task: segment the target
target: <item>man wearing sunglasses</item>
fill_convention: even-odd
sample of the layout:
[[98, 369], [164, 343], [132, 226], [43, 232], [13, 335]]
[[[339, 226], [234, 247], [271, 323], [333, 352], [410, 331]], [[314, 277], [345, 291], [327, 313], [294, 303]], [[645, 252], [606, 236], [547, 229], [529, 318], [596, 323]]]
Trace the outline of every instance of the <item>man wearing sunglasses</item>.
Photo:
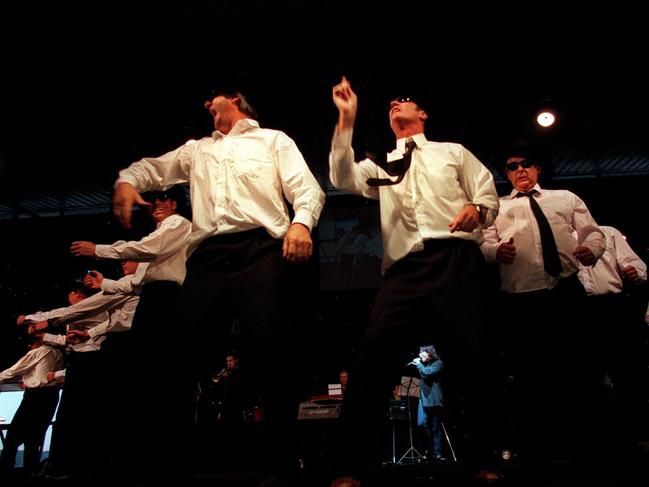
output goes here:
[[[422, 98], [414, 95], [394, 97], [388, 107], [389, 122], [396, 139], [396, 149], [386, 155], [385, 162], [365, 159], [356, 164], [351, 142], [357, 110], [357, 96], [344, 76], [340, 83], [333, 87], [333, 100], [339, 112], [330, 154], [330, 178], [336, 188], [380, 201], [381, 227], [384, 253], [382, 265], [384, 280], [375, 301], [359, 356], [351, 370], [342, 413], [346, 438], [346, 460], [358, 464], [375, 462], [370, 449], [380, 444], [373, 435], [384, 411], [381, 407], [399, 373], [399, 360], [404, 361], [407, 353], [419, 343], [435, 341], [448, 359], [448, 370], [465, 397], [471, 422], [477, 425], [476, 416], [484, 409], [480, 404], [485, 396], [478, 392], [486, 382], [480, 379], [484, 369], [483, 327], [488, 306], [484, 259], [477, 244], [481, 237], [480, 228], [493, 222], [498, 210], [498, 198], [491, 173], [474, 155], [460, 144], [432, 142], [423, 133], [429, 115]], [[472, 443], [480, 436], [473, 428]]]
[[[585, 431], [578, 431], [577, 427], [587, 429], [583, 420], [591, 409], [595, 381], [588, 343], [590, 335], [587, 325], [584, 288], [578, 280], [579, 263], [591, 267], [605, 251], [605, 238], [583, 201], [571, 191], [544, 189], [538, 182], [544, 162], [549, 159], [544, 148], [526, 141], [517, 141], [507, 153], [505, 168], [506, 174], [513, 187], [512, 193], [500, 199], [500, 212], [492, 225], [483, 231], [485, 240], [481, 247], [487, 260], [499, 264], [502, 295], [498, 309], [503, 310], [503, 318], [499, 323], [515, 379], [521, 391], [522, 415], [521, 432], [522, 437], [521, 453], [537, 460], [546, 459], [560, 451], [559, 445], [575, 445], [577, 438], [587, 438]], [[560, 454], [574, 454], [576, 450], [569, 450]]]
[[[176, 308], [176, 300], [181, 286], [185, 279], [188, 242], [191, 231], [191, 222], [177, 213], [177, 209], [184, 206], [186, 196], [182, 186], [175, 186], [163, 191], [153, 191], [143, 195], [142, 204], [146, 206], [156, 226], [155, 230], [138, 241], [118, 241], [106, 246], [86, 241], [76, 241], [71, 244], [72, 255], [118, 260], [126, 260], [147, 263], [144, 272], [139, 272], [132, 281], [133, 288], [140, 296], [131, 327], [132, 354], [130, 366], [134, 375], [147, 378], [148, 380], [127, 385], [129, 395], [133, 398], [132, 405], [128, 410], [128, 429], [136, 439], [124, 446], [133, 445], [134, 449], [155, 436], [163, 421], [164, 412], [159, 406], [160, 402], [167, 400], [164, 377], [160, 373], [161, 364], [167, 359], [168, 341], [176, 324], [168, 318]], [[146, 476], [157, 461], [155, 449], [146, 449], [142, 452], [131, 451], [132, 455], [123, 455], [124, 458], [137, 459], [138, 463], [130, 466]]]

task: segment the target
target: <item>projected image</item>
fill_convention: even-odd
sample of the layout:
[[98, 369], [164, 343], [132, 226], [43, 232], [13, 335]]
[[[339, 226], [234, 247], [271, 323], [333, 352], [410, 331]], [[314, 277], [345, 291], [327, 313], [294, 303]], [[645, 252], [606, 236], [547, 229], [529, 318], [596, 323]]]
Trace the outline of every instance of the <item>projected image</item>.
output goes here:
[[320, 286], [322, 290], [378, 288], [380, 281], [380, 270], [382, 254], [382, 246], [378, 210], [374, 208], [363, 208], [353, 210], [339, 209], [329, 210], [324, 213], [320, 220], [319, 226]]

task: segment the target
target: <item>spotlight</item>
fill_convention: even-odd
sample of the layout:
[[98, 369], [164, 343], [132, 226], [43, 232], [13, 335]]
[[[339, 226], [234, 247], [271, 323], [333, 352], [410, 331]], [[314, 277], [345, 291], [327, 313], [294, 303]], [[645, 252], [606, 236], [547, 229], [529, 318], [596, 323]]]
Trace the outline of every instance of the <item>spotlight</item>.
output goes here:
[[548, 128], [554, 124], [556, 120], [556, 110], [554, 104], [551, 100], [546, 98], [540, 102], [537, 106], [536, 117], [536, 121], [538, 125], [544, 128]]
[[546, 128], [552, 126], [556, 119], [555, 115], [549, 111], [543, 111], [538, 114], [536, 120], [539, 125]]

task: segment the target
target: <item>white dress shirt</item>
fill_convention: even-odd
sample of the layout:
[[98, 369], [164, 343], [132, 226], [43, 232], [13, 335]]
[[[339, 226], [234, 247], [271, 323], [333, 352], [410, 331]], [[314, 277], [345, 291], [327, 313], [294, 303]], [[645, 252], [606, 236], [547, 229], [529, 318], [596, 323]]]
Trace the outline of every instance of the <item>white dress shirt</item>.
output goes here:
[[156, 230], [138, 241], [118, 241], [110, 245], [97, 245], [95, 253], [98, 258], [150, 262], [142, 273], [136, 273], [132, 285], [138, 287], [148, 282], [157, 281], [172, 281], [182, 285], [186, 274], [187, 245], [189, 236], [191, 232], [191, 222], [179, 215], [173, 214], [157, 224]]
[[579, 277], [588, 295], [599, 295], [611, 293], [619, 293], [623, 291], [624, 283], [621, 271], [630, 266], [635, 268], [641, 281], [647, 282], [647, 269], [646, 265], [628, 244], [620, 231], [613, 227], [607, 226], [599, 226], [606, 238], [606, 249], [604, 253], [594, 266], [584, 266], [580, 264]]
[[[45, 333], [43, 337], [43, 343], [55, 346], [62, 346], [76, 352], [90, 352], [99, 350], [101, 345], [105, 338], [103, 335], [89, 340], [84, 343], [74, 344], [68, 344], [65, 335]], [[66, 326], [66, 332], [73, 329], [78, 330], [88, 330], [109, 321], [109, 314], [105, 311], [93, 315]], [[54, 320], [66, 314], [70, 307], [60, 308], [45, 312], [39, 312], [32, 314], [26, 316], [26, 320], [37, 322]]]
[[[45, 312], [34, 313], [25, 317], [27, 321], [47, 321], [54, 327], [66, 324], [68, 331], [73, 329], [87, 331], [90, 337], [88, 341], [68, 346], [74, 351], [86, 352], [99, 350], [106, 333], [124, 331], [129, 330], [140, 296], [134, 292], [113, 294], [103, 291], [86, 298], [73, 305]], [[56, 345], [67, 345], [65, 335], [57, 335], [46, 333], [44, 337], [44, 342]], [[137, 274], [125, 276], [114, 282], [113, 287], [127, 289]]]
[[[366, 183], [367, 178], [388, 177], [386, 172], [367, 158], [355, 164], [354, 152], [351, 145], [353, 130], [339, 131], [335, 130], [330, 157], [330, 178], [336, 188], [380, 201], [381, 222], [383, 245], [383, 271], [411, 252], [422, 250], [424, 240], [435, 239], [458, 238], [480, 242], [482, 237], [479, 228], [470, 233], [459, 231], [451, 233], [448, 226], [467, 203], [478, 204], [488, 209], [485, 225], [492, 222], [498, 210], [498, 198], [492, 174], [471, 152], [459, 144], [430, 142], [421, 133], [412, 137], [417, 146], [412, 155], [410, 167], [402, 181], [395, 185], [372, 187]], [[400, 159], [405, 151], [405, 137], [397, 140], [397, 148], [388, 155], [388, 161]]]
[[137, 284], [142, 282], [148, 268], [150, 264], [147, 262], [139, 262], [137, 266], [135, 274], [128, 275], [116, 280], [104, 278], [101, 283], [101, 291], [107, 294], [115, 294], [119, 293], [123, 294], [138, 293], [140, 292], [140, 288]]
[[503, 264], [499, 266], [503, 291], [515, 293], [554, 288], [560, 278], [565, 278], [577, 272], [580, 264], [573, 254], [577, 246], [583, 245], [589, 248], [598, 259], [605, 251], [605, 238], [583, 201], [579, 197], [567, 190], [542, 190], [538, 184], [534, 188], [537, 192], [533, 195], [550, 224], [562, 265], [562, 271], [558, 278], [553, 277], [544, 271], [540, 232], [527, 197], [516, 197], [519, 191], [513, 190], [511, 194], [500, 199], [500, 211], [493, 225], [483, 231], [485, 239], [481, 248], [487, 260], [495, 263], [497, 250], [501, 242], [507, 242], [512, 239], [517, 252], [513, 264]]
[[26, 388], [45, 387], [54, 387], [59, 385], [54, 382], [48, 383], [47, 377], [47, 373], [63, 369], [64, 365], [64, 360], [62, 352], [59, 349], [46, 344], [41, 345], [41, 346], [31, 350], [14, 364], [12, 367], [0, 372], [0, 382], [10, 380], [17, 377], [22, 377], [22, 381]]
[[176, 184], [190, 182], [193, 226], [189, 247], [189, 253], [204, 239], [211, 236], [238, 232], [264, 227], [273, 238], [283, 238], [291, 222], [283, 196], [293, 205], [295, 215], [292, 222], [304, 224], [310, 229], [316, 225], [324, 202], [324, 194], [308, 167], [294, 141], [281, 131], [260, 128], [256, 120], [244, 119], [237, 122], [227, 135], [215, 130], [211, 137], [206, 137], [156, 158], [145, 158], [122, 170], [116, 183], [127, 182], [140, 191], [163, 190]]

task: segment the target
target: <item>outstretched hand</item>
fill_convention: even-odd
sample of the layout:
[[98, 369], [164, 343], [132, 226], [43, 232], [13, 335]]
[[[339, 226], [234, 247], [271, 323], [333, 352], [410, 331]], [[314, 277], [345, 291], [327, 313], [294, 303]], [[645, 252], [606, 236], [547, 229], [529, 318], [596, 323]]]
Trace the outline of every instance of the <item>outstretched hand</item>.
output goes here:
[[96, 244], [92, 242], [86, 241], [76, 241], [71, 244], [70, 250], [73, 255], [77, 257], [82, 256], [87, 256], [94, 257], [95, 255]]
[[93, 289], [101, 289], [101, 284], [104, 278], [103, 274], [93, 269], [90, 273], [83, 278], [83, 282], [86, 287]]
[[131, 224], [132, 208], [134, 204], [150, 207], [151, 203], [145, 201], [135, 187], [128, 183], [120, 183], [116, 186], [113, 198], [113, 210], [114, 214], [118, 219], [124, 228], [131, 229]]
[[66, 341], [74, 345], [85, 342], [90, 338], [89, 333], [85, 330], [71, 330], [67, 332], [66, 337]]

